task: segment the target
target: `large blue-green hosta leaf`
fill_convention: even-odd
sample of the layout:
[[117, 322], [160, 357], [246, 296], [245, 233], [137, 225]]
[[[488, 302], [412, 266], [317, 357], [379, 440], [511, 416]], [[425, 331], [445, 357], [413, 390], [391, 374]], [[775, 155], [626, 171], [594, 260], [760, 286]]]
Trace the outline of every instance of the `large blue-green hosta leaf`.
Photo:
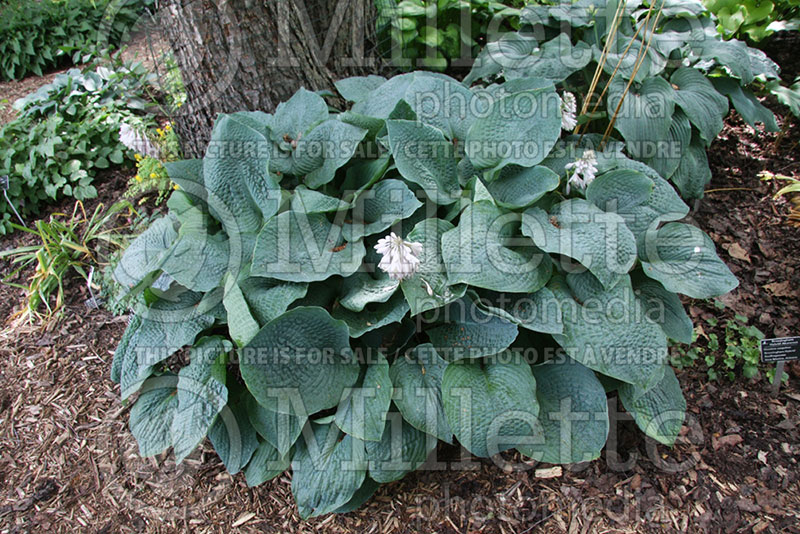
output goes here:
[[354, 312], [343, 307], [336, 308], [332, 313], [334, 318], [342, 320], [347, 325], [351, 337], [357, 338], [371, 331], [390, 324], [399, 322], [409, 311], [409, 306], [401, 293], [397, 292], [385, 303], [376, 303], [370, 304], [360, 312]]
[[315, 128], [307, 135], [301, 138], [296, 144], [296, 148], [292, 151], [292, 164], [289, 173], [295, 175], [304, 176], [304, 183], [310, 188], [315, 189], [330, 182], [334, 177], [337, 170], [348, 162], [353, 156], [359, 144], [367, 134], [367, 130], [336, 120], [328, 120]]
[[541, 162], [555, 144], [561, 133], [561, 123], [560, 100], [553, 87], [522, 91], [494, 100], [488, 112], [473, 122], [466, 139], [465, 149], [471, 163], [477, 169], [499, 169], [510, 164], [526, 167], [531, 167]]
[[545, 42], [539, 47], [533, 49], [529, 55], [503, 69], [503, 74], [507, 80], [530, 77], [542, 78], [555, 83], [561, 82], [575, 72], [585, 67], [592, 59], [592, 52], [589, 46], [583, 41], [578, 41], [574, 47], [567, 33], [560, 33], [554, 38]]
[[125, 288], [134, 289], [149, 275], [155, 271], [160, 270], [168, 254], [169, 249], [178, 237], [178, 233], [175, 228], [176, 222], [175, 216], [168, 216], [157, 219], [129, 245], [114, 271], [114, 279]]
[[343, 228], [343, 235], [346, 240], [353, 241], [385, 230], [397, 222], [411, 216], [422, 204], [403, 181], [394, 179], [383, 179], [372, 188], [363, 192], [356, 198], [350, 217], [351, 222], [347, 222]]
[[391, 279], [384, 272], [380, 271], [373, 275], [365, 272], [359, 272], [345, 279], [342, 286], [342, 294], [338, 303], [345, 308], [354, 312], [361, 312], [368, 304], [386, 302], [393, 295], [400, 285], [400, 281]]
[[520, 218], [519, 214], [507, 213], [489, 202], [481, 201], [468, 206], [461, 215], [458, 226], [442, 235], [442, 256], [447, 269], [449, 281], [453, 284], [464, 283], [477, 287], [499, 291], [525, 293], [535, 292], [546, 284], [551, 275], [552, 265], [549, 255], [543, 253], [529, 240], [518, 233]]
[[271, 139], [276, 143], [284, 142], [284, 135], [296, 140], [299, 134], [305, 134], [318, 124], [328, 119], [329, 114], [327, 104], [321, 96], [304, 88], [300, 88], [290, 99], [285, 102], [279, 103], [274, 114], [269, 123]]
[[211, 315], [198, 313], [196, 307], [202, 295], [187, 291], [171, 291], [145, 309], [141, 309], [129, 325], [130, 334], [126, 333], [126, 340], [117, 347], [112, 368], [112, 379], [119, 379], [122, 399], [125, 399], [138, 390], [142, 383], [152, 372], [153, 368], [185, 345], [191, 345], [198, 334], [213, 324], [214, 319]]
[[389, 142], [394, 160], [398, 170], [405, 179], [422, 187], [428, 197], [436, 203], [446, 205], [455, 202], [462, 195], [458, 180], [454, 147], [445, 137], [441, 130], [415, 121], [399, 120], [389, 120], [387, 124]]
[[208, 437], [221, 460], [229, 473], [233, 475], [245, 468], [258, 446], [258, 439], [255, 431], [248, 419], [246, 404], [247, 394], [237, 386], [232, 385], [229, 396], [229, 402], [220, 412], [209, 432]]
[[385, 77], [374, 75], [367, 76], [359, 76], [347, 78], [334, 82], [335, 87], [344, 98], [352, 102], [359, 102], [366, 99], [370, 94], [374, 90], [387, 82]]
[[670, 81], [675, 89], [675, 100], [677, 105], [683, 109], [689, 119], [699, 130], [702, 137], [708, 144], [715, 139], [723, 127], [723, 119], [728, 111], [728, 100], [718, 92], [707, 78], [698, 69], [688, 68], [679, 68], [670, 76]]
[[279, 187], [269, 172], [270, 153], [268, 147], [269, 142], [265, 135], [230, 115], [221, 115], [216, 122], [203, 162], [204, 183], [208, 193], [208, 203], [212, 213], [223, 225], [228, 235], [256, 232], [262, 223], [277, 212], [281, 199]]
[[314, 190], [309, 189], [304, 186], [298, 186], [293, 193], [291, 203], [291, 209], [295, 211], [309, 213], [324, 213], [345, 210], [349, 208], [349, 204], [335, 197], [329, 196]]
[[601, 284], [588, 272], [577, 275], [569, 275], [569, 288], [562, 278], [554, 278], [549, 286], [562, 304], [562, 315], [564, 323], [564, 333], [555, 338], [571, 358], [598, 372], [638, 386], [645, 390], [655, 385], [660, 379], [667, 353], [666, 338], [659, 325], [649, 320], [644, 313], [641, 303], [634, 294], [629, 277], [622, 278], [613, 289], [604, 291]]
[[683, 197], [687, 199], [697, 199], [703, 197], [705, 187], [710, 181], [712, 176], [708, 161], [706, 150], [701, 140], [694, 136], [689, 145], [684, 147], [679, 166], [670, 178], [680, 192]]
[[364, 244], [361, 240], [350, 242], [344, 241], [341, 227], [331, 223], [323, 214], [309, 214], [292, 211], [286, 211], [268, 221], [258, 236], [253, 255], [252, 275], [294, 282], [308, 282], [322, 280], [334, 275], [348, 276], [357, 270], [365, 254]]
[[554, 334], [559, 334], [563, 332], [563, 328], [561, 316], [561, 305], [552, 292], [545, 287], [533, 293], [527, 294], [511, 294], [488, 291], [481, 291], [476, 303], [489, 313], [501, 317], [514, 324], [532, 331]]
[[644, 152], [636, 155], [661, 176], [668, 178], [672, 176], [679, 167], [682, 156], [692, 139], [692, 127], [686, 114], [680, 109], [676, 109], [672, 116], [668, 136], [663, 142], [649, 146]]
[[287, 455], [282, 456], [274, 446], [265, 441], [261, 441], [259, 444], [245, 470], [246, 483], [251, 487], [259, 485], [280, 475], [290, 466], [290, 459]]
[[297, 448], [292, 461], [292, 491], [296, 500], [300, 517], [305, 518], [317, 516], [332, 512], [347, 503], [361, 486], [365, 478], [368, 465], [363, 441], [343, 433], [332, 423], [322, 424], [309, 423], [297, 444]]
[[490, 79], [506, 69], [514, 69], [516, 65], [526, 62], [537, 45], [537, 40], [528, 34], [516, 33], [505, 33], [498, 40], [489, 42], [481, 51], [476, 59], [470, 72], [464, 80], [465, 85], [470, 85], [479, 79]]
[[137, 440], [140, 455], [146, 457], [153, 456], [162, 452], [173, 444], [171, 428], [178, 406], [178, 399], [176, 395], [177, 378], [173, 375], [165, 375], [150, 380], [145, 384], [139, 397], [131, 410], [129, 425], [132, 433]]
[[227, 314], [228, 331], [232, 340], [236, 343], [237, 347], [241, 347], [248, 343], [258, 332], [260, 328], [258, 321], [254, 318], [241, 289], [230, 275], [226, 279], [224, 294], [222, 302]]
[[392, 382], [389, 375], [389, 365], [385, 358], [377, 351], [368, 364], [363, 378], [339, 404], [335, 417], [335, 423], [343, 432], [362, 440], [379, 441], [383, 433], [386, 418], [393, 392]]
[[638, 427], [650, 437], [669, 446], [673, 445], [680, 431], [685, 416], [686, 402], [681, 391], [680, 385], [672, 368], [666, 366], [661, 381], [654, 387], [645, 392], [629, 384], [624, 384], [619, 387], [619, 395], [625, 409], [633, 415]]
[[663, 221], [672, 221], [681, 219], [688, 214], [689, 209], [668, 182], [657, 176], [648, 176], [638, 171], [621, 169], [605, 173], [595, 179], [586, 189], [586, 198], [601, 209], [619, 214], [625, 220], [625, 224], [632, 233], [638, 242], [648, 229], [656, 226]]
[[387, 483], [400, 479], [408, 473], [415, 470], [425, 462], [430, 452], [436, 448], [437, 439], [424, 433], [411, 425], [401, 417], [399, 412], [391, 412], [385, 424], [385, 428], [379, 441], [366, 442], [366, 454], [369, 465], [369, 474], [371, 478], [380, 483]]
[[608, 107], [610, 115], [619, 107], [619, 112], [616, 119], [615, 126], [625, 139], [627, 152], [637, 158], [644, 157], [662, 144], [668, 144], [670, 139], [670, 128], [675, 105], [675, 91], [667, 80], [660, 77], [646, 79], [638, 88], [632, 87], [622, 101], [622, 97], [627, 82], [617, 76], [609, 85]]
[[738, 280], [716, 254], [714, 243], [703, 231], [691, 225], [679, 223], [669, 223], [656, 231], [649, 232], [644, 237], [644, 243], [640, 250], [639, 255], [644, 272], [648, 276], [660, 282], [667, 290], [678, 293], [682, 293], [693, 298], [709, 298], [727, 293], [738, 285]]
[[238, 283], [252, 314], [262, 326], [284, 313], [293, 302], [304, 297], [308, 289], [308, 283], [282, 282], [259, 277], [250, 277]]
[[359, 368], [349, 345], [349, 332], [344, 322], [335, 320], [323, 308], [299, 307], [285, 313], [264, 326], [258, 333], [240, 352], [240, 370], [247, 387], [259, 403], [270, 409], [284, 413], [291, 413], [292, 402], [299, 398], [307, 414], [336, 406], [341, 399], [345, 388], [352, 386], [358, 378]]
[[559, 362], [551, 362], [534, 366], [532, 370], [537, 384], [536, 395], [540, 408], [539, 418], [544, 439], [529, 445], [517, 447], [523, 454], [544, 462], [566, 464], [588, 461], [598, 457], [606, 441], [609, 429], [608, 412], [605, 390], [592, 371], [579, 363], [568, 358]]
[[693, 325], [683, 306], [677, 294], [666, 290], [659, 282], [644, 275], [641, 271], [637, 270], [631, 276], [633, 286], [648, 317], [659, 324], [668, 337], [682, 343], [692, 343]]
[[518, 329], [516, 325], [499, 316], [488, 314], [468, 298], [454, 302], [443, 310], [442, 324], [427, 329], [426, 331], [433, 345], [446, 361], [454, 361], [467, 358], [472, 359], [495, 354], [503, 351], [510, 346], [517, 337]]
[[224, 354], [232, 349], [231, 343], [221, 337], [204, 338], [192, 347], [190, 364], [179, 370], [177, 386], [177, 407], [171, 427], [172, 439], [176, 461], [179, 462], [186, 458], [207, 435], [217, 416], [228, 402], [228, 392], [225, 386], [226, 378], [226, 371]]
[[576, 198], [563, 201], [550, 209], [549, 213], [539, 208], [530, 208], [523, 215], [522, 233], [530, 237], [539, 248], [553, 254], [560, 254], [574, 259], [583, 265], [602, 282], [606, 288], [611, 288], [630, 270], [636, 259], [636, 243], [633, 235], [626, 225], [625, 220], [618, 214], [604, 211], [585, 200]]
[[[287, 454], [298, 438], [308, 419], [307, 414], [283, 413], [267, 409], [259, 404], [251, 395], [247, 400], [246, 408], [250, 423], [259, 435], [276, 449], [281, 458]], [[302, 407], [298, 406], [298, 411], [304, 411]], [[295, 406], [290, 406], [290, 411], [294, 410]]]
[[516, 209], [528, 207], [536, 202], [547, 193], [556, 189], [559, 184], [559, 176], [545, 166], [537, 166], [529, 168], [510, 166], [506, 166], [500, 172], [496, 178], [485, 185], [487, 189], [498, 206], [508, 209]]
[[767, 108], [760, 103], [753, 93], [746, 89], [742, 88], [738, 81], [730, 78], [720, 77], [716, 77], [711, 79], [715, 88], [719, 93], [729, 97], [736, 110], [749, 125], [756, 129], [758, 121], [763, 123], [766, 131], [775, 132], [779, 130], [774, 114]]
[[407, 422], [416, 428], [448, 443], [452, 443], [452, 432], [447, 421], [443, 406], [441, 384], [447, 364], [438, 354], [433, 345], [425, 343], [416, 347], [403, 356], [397, 357], [391, 366], [389, 372], [394, 388], [394, 402]]
[[445, 412], [450, 426], [460, 443], [473, 454], [480, 457], [489, 457], [502, 451], [517, 447], [533, 438], [539, 431], [538, 419], [539, 406], [536, 396], [537, 385], [528, 363], [512, 357], [507, 361], [461, 361], [448, 364], [442, 380], [442, 392]]
[[450, 140], [465, 140], [468, 130], [475, 118], [475, 114], [479, 109], [480, 103], [473, 92], [463, 85], [455, 80], [437, 76], [421, 76], [414, 79], [407, 89], [404, 98], [420, 121], [440, 129]]

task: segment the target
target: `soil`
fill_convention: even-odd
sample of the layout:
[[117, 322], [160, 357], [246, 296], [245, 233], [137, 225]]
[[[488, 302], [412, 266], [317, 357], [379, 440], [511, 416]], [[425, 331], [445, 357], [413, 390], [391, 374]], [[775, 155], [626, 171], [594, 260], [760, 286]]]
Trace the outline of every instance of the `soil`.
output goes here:
[[[86, 286], [76, 278], [69, 283], [63, 319], [39, 325], [14, 323], [11, 316], [24, 295], [14, 287], [0, 286], [0, 362], [0, 533], [76, 532], [209, 532], [444, 533], [621, 532], [800, 532], [800, 376], [793, 374], [778, 396], [772, 397], [765, 379], [708, 382], [702, 366], [677, 373], [688, 404], [686, 424], [674, 449], [661, 446], [645, 438], [624, 413], [616, 412], [608, 444], [599, 460], [569, 469], [523, 462], [516, 454], [503, 455], [506, 466], [465, 456], [456, 447], [441, 445], [436, 455], [440, 463], [385, 486], [363, 507], [355, 512], [301, 521], [293, 505], [289, 473], [254, 489], [247, 488], [242, 474], [230, 477], [207, 443], [179, 467], [169, 454], [143, 460], [127, 427], [129, 406], [120, 402], [118, 388], [108, 379], [111, 358], [127, 319], [85, 307]], [[723, 300], [728, 307], [721, 312], [710, 302], [686, 300], [694, 319], [743, 314], [769, 337], [800, 334], [800, 258], [797, 243], [799, 229], [787, 224], [788, 202], [771, 198], [779, 185], [758, 179], [760, 170], [800, 176], [799, 127], [795, 119], [776, 148], [776, 135], [752, 131], [733, 112], [709, 154], [713, 175], [707, 196], [691, 216], [714, 240], [721, 255], [742, 283]], [[109, 172], [98, 183], [99, 199], [87, 203], [87, 209], [117, 197], [128, 175]], [[2, 249], [29, 242], [29, 237], [18, 234], [0, 239]], [[50, 209], [67, 212], [71, 202]]]

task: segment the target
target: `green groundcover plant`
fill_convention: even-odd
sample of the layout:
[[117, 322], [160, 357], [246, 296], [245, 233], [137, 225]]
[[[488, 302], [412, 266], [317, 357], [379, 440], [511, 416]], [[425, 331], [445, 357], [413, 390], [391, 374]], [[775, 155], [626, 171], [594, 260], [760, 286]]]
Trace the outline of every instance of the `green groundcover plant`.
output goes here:
[[338, 92], [352, 104], [346, 112], [331, 111], [320, 95], [301, 89], [273, 113], [243, 112], [219, 116], [204, 158], [165, 164], [178, 188], [167, 201], [169, 211], [132, 242], [114, 271], [115, 278], [136, 300], [130, 322], [113, 358], [112, 375], [126, 401], [133, 401], [129, 424], [144, 457], [171, 449], [181, 462], [207, 437], [231, 474], [243, 471], [248, 484], [257, 485], [291, 468], [293, 492], [302, 518], [355, 509], [381, 485], [422, 466], [439, 441], [459, 443], [476, 456], [491, 457], [508, 450], [548, 463], [575, 463], [599, 457], [609, 430], [606, 393], [614, 390], [646, 435], [672, 445], [681, 427], [686, 405], [668, 359], [667, 338], [690, 343], [693, 327], [676, 294], [705, 299], [732, 290], [738, 283], [716, 254], [711, 239], [695, 226], [681, 222], [689, 208], [656, 169], [625, 155], [627, 143], [587, 133], [582, 140], [562, 131], [571, 118], [553, 79], [521, 76], [487, 87], [470, 88], [442, 74], [412, 72], [388, 80], [374, 75], [337, 81]]
[[143, 111], [150, 100], [151, 77], [140, 63], [118, 64], [113, 68], [101, 67], [83, 72], [75, 68], [56, 76], [53, 81], [14, 103], [19, 115], [0, 129], [0, 176], [8, 176], [7, 190], [0, 200], [0, 234], [11, 232], [11, 222], [17, 222], [15, 209], [24, 220], [36, 214], [44, 203], [67, 197], [73, 197], [79, 200], [95, 197], [98, 193], [92, 183], [97, 171], [125, 163], [127, 148], [119, 142], [119, 126]]
[[103, 50], [118, 47], [125, 32], [130, 30], [139, 17], [145, 5], [152, 3], [148, 0], [44, 0], [38, 1], [12, 0], [0, 6], [0, 79], [7, 80], [20, 79], [30, 74], [42, 75], [47, 70], [72, 63], [85, 63]]

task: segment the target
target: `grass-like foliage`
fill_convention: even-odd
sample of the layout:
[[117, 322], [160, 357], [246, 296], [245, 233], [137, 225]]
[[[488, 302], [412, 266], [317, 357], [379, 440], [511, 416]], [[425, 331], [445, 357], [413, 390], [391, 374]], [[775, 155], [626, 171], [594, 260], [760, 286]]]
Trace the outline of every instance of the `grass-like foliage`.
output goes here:
[[[101, 203], [91, 214], [87, 213], [82, 203], [77, 201], [71, 214], [55, 213], [47, 220], [36, 221], [34, 228], [16, 226], [21, 231], [31, 233], [37, 237], [37, 243], [0, 252], [0, 258], [12, 258], [12, 264], [18, 267], [6, 276], [6, 284], [26, 290], [26, 299], [20, 311], [21, 316], [28, 319], [47, 318], [60, 312], [65, 299], [65, 283], [71, 274], [79, 274], [85, 281], [90, 282], [93, 267], [102, 264], [104, 260], [98, 251], [109, 254], [120, 247], [125, 241], [123, 233], [124, 226], [114, 226], [121, 211], [133, 209], [129, 203], [124, 201], [116, 204], [106, 211]], [[30, 266], [35, 266], [34, 274], [23, 284], [11, 282], [19, 273], [26, 270]]]
[[182, 462], [207, 436], [231, 474], [243, 471], [249, 485], [260, 484], [291, 467], [293, 491], [302, 517], [350, 510], [364, 502], [380, 484], [396, 480], [422, 465], [439, 440], [460, 443], [476, 456], [488, 457], [509, 449], [548, 463], [572, 463], [598, 458], [609, 431], [606, 392], [614, 389], [645, 433], [662, 443], [673, 444], [682, 425], [685, 402], [668, 359], [667, 338], [691, 342], [692, 325], [676, 293], [702, 299], [730, 291], [738, 282], [717, 256], [711, 239], [694, 226], [679, 222], [689, 211], [670, 183], [652, 167], [628, 157], [626, 141], [588, 133], [582, 140], [562, 133], [570, 114], [556, 88], [564, 79], [521, 74], [498, 85], [470, 88], [442, 74], [414, 72], [386, 80], [377, 76], [343, 79], [335, 87], [351, 105], [346, 112], [331, 111], [321, 95], [302, 89], [273, 113], [243, 112], [219, 116], [204, 159], [167, 163], [168, 176], [181, 188], [168, 199], [169, 212], [134, 240], [115, 269], [115, 279], [139, 300], [115, 355], [111, 373], [126, 400], [134, 400], [129, 423], [145, 457], [171, 449]]
[[142, 111], [151, 97], [149, 91], [151, 77], [139, 62], [110, 68], [101, 67], [81, 73], [77, 68], [56, 76], [55, 80], [15, 103], [19, 115], [0, 129], [0, 174], [9, 176], [8, 189], [0, 201], [0, 234], [9, 233], [12, 221], [16, 222], [15, 208], [24, 219], [36, 214], [43, 203], [70, 196], [80, 200], [96, 196], [97, 192], [92, 184], [96, 171], [125, 163], [127, 149], [119, 141], [119, 125]]
[[119, 46], [122, 36], [131, 29], [145, 6], [152, 0], [43, 0], [39, 1], [11, 0], [0, 5], [0, 79], [7, 80], [20, 79], [30, 74], [42, 75], [46, 71], [61, 66], [86, 62], [99, 53]]

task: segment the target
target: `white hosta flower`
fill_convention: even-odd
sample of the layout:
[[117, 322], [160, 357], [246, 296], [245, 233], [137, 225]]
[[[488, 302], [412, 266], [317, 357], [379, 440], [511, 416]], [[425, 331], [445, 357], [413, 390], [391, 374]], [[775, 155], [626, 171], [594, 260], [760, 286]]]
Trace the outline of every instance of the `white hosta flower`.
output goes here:
[[576, 116], [577, 112], [577, 101], [574, 94], [565, 91], [561, 97], [561, 129], [568, 131], [573, 130], [577, 125], [577, 120]]
[[572, 170], [572, 174], [569, 178], [566, 187], [566, 194], [569, 194], [571, 185], [583, 190], [595, 179], [597, 170], [597, 162], [594, 150], [585, 150], [582, 156], [575, 161], [567, 164], [564, 168], [568, 171]]
[[159, 151], [147, 138], [144, 134], [140, 134], [128, 124], [123, 123], [120, 127], [119, 134], [120, 141], [123, 145], [137, 153], [152, 157], [158, 159], [160, 155]]
[[379, 240], [374, 249], [383, 256], [377, 266], [387, 273], [391, 279], [400, 280], [411, 277], [418, 271], [420, 264], [419, 256], [422, 254], [422, 243], [404, 241], [404, 240], [393, 232], [391, 234]]

